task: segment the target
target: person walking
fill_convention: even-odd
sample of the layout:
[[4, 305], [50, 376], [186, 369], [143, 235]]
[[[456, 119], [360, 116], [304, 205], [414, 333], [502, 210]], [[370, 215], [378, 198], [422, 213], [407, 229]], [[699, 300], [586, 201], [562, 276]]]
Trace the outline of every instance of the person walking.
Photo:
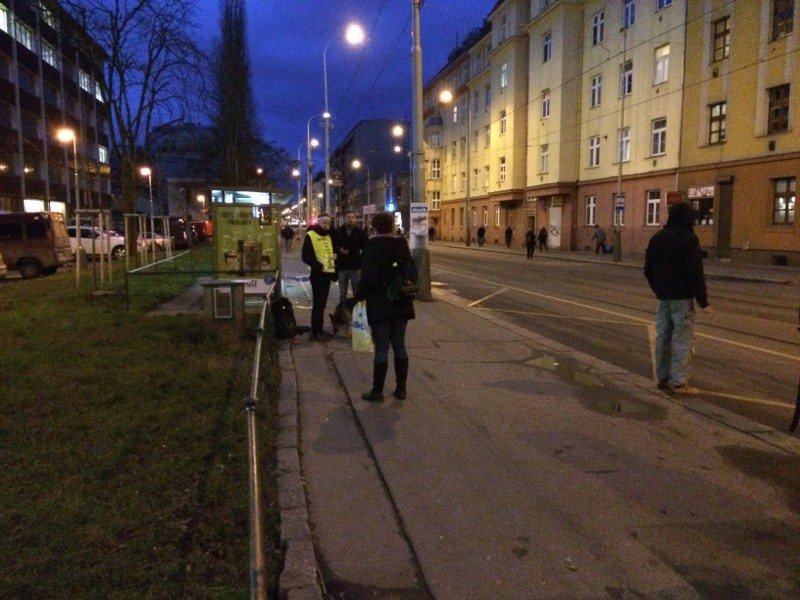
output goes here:
[[331, 282], [335, 277], [335, 256], [333, 242], [330, 235], [331, 219], [327, 213], [323, 213], [318, 216], [316, 224], [309, 229], [305, 236], [301, 253], [301, 260], [310, 267], [310, 282], [312, 289], [311, 340], [322, 342], [327, 341], [333, 336], [323, 330], [324, 312], [329, 293]]
[[434, 227], [432, 225], [428, 230], [428, 240], [429, 242], [433, 242], [435, 238], [436, 231]]
[[284, 247], [286, 252], [289, 253], [291, 250], [292, 242], [295, 235], [294, 230], [287, 222], [282, 229], [280, 233], [281, 237], [284, 241]]
[[365, 232], [357, 223], [357, 214], [353, 211], [346, 211], [345, 216], [345, 222], [332, 233], [339, 289], [339, 302], [343, 302], [347, 297], [348, 285], [352, 287], [353, 296], [358, 286], [360, 274], [362, 255], [367, 239]]
[[548, 232], [546, 227], [542, 227], [538, 234], [538, 239], [539, 251], [541, 252], [545, 251], [549, 252], [549, 248], [547, 244], [548, 236]]
[[532, 227], [526, 232], [525, 241], [527, 258], [530, 259], [533, 257], [535, 251], [536, 245], [536, 235]]
[[606, 233], [604, 229], [595, 223], [595, 228], [592, 236], [589, 241], [596, 240], [596, 244], [595, 251], [597, 255], [601, 250], [605, 255], [606, 251], [605, 245], [606, 239]]
[[708, 303], [700, 243], [692, 228], [696, 218], [696, 212], [689, 204], [679, 203], [670, 209], [666, 226], [652, 237], [646, 250], [644, 272], [646, 278], [657, 299], [655, 357], [658, 388], [679, 395], [695, 395], [698, 391], [688, 385], [694, 332], [695, 302], [702, 308], [706, 308]]
[[409, 365], [409, 360], [405, 344], [405, 337], [408, 321], [415, 318], [413, 297], [405, 296], [393, 302], [388, 298], [386, 289], [395, 264], [402, 262], [414, 266], [407, 241], [403, 238], [392, 234], [394, 217], [385, 211], [375, 214], [372, 224], [378, 234], [368, 240], [363, 256], [361, 277], [356, 296], [357, 300], [366, 300], [367, 316], [376, 350], [373, 359], [373, 380], [371, 389], [360, 397], [367, 401], [380, 401], [384, 399], [383, 390], [388, 367], [388, 353], [390, 344], [394, 354], [394, 365], [396, 384], [393, 397], [401, 400], [406, 398], [406, 387]]
[[476, 234], [479, 247], [483, 246], [485, 242], [485, 238], [486, 230], [484, 226], [480, 226], [477, 230]]
[[505, 231], [505, 241], [507, 248], [511, 248], [512, 241], [513, 237], [513, 231], [512, 226], [508, 225]]

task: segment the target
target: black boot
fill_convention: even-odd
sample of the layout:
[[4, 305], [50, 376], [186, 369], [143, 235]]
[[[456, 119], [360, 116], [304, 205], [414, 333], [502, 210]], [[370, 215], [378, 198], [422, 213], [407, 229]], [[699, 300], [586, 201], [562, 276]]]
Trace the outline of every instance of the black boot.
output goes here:
[[373, 363], [373, 383], [372, 388], [369, 392], [362, 394], [361, 399], [368, 401], [381, 401], [384, 399], [383, 392], [384, 383], [388, 368], [388, 363]]
[[399, 359], [395, 358], [394, 363], [396, 378], [396, 388], [393, 394], [393, 398], [402, 400], [406, 398], [406, 386], [409, 364], [409, 360], [407, 356], [406, 358]]

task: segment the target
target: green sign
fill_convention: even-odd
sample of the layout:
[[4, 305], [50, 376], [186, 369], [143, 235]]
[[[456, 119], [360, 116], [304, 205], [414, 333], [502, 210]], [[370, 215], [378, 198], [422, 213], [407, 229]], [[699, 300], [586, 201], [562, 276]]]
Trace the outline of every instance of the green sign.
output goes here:
[[279, 224], [278, 207], [271, 205], [232, 205], [212, 205], [214, 229], [214, 270], [223, 276], [232, 276], [249, 281], [245, 287], [245, 293], [265, 293], [268, 287], [264, 280], [266, 275], [272, 274], [279, 268], [280, 260], [278, 238]]

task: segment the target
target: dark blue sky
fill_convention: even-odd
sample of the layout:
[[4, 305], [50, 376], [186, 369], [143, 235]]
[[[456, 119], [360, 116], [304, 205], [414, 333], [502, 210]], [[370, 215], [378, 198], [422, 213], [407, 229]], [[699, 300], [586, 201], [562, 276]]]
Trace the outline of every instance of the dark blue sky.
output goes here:
[[[359, 120], [373, 118], [411, 119], [411, 0], [247, 0], [248, 34], [254, 93], [261, 130], [266, 139], [284, 148], [295, 157], [300, 143], [304, 144], [308, 119], [322, 112], [324, 107], [323, 76], [323, 49], [327, 43], [345, 29], [347, 22], [358, 21], [367, 32], [368, 42], [361, 47], [351, 47], [344, 40], [332, 42], [327, 50], [329, 106], [334, 120], [331, 142], [331, 150]], [[421, 14], [423, 57], [423, 77], [426, 81], [444, 66], [448, 54], [471, 29], [480, 26], [497, 0], [425, 0]], [[198, 5], [201, 29], [216, 37], [219, 26], [219, 0], [199, 0]], [[312, 135], [322, 141], [323, 131], [316, 118], [311, 123]]]

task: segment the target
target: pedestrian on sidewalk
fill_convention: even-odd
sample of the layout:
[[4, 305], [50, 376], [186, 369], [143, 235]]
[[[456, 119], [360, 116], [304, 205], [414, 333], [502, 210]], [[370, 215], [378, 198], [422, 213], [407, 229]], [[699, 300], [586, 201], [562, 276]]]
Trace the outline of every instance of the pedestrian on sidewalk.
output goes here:
[[384, 399], [383, 389], [388, 368], [388, 353], [390, 344], [394, 354], [394, 366], [396, 378], [396, 387], [393, 393], [394, 399], [405, 399], [409, 360], [405, 345], [405, 335], [408, 321], [415, 317], [413, 297], [405, 296], [392, 302], [387, 295], [387, 286], [397, 264], [414, 265], [407, 241], [403, 237], [395, 236], [392, 232], [394, 221], [393, 215], [382, 211], [374, 216], [372, 224], [377, 233], [369, 239], [363, 255], [361, 280], [355, 297], [359, 300], [366, 300], [367, 317], [372, 333], [375, 349], [373, 361], [373, 381], [371, 391], [362, 394], [362, 399], [369, 401], [380, 401]]
[[595, 249], [596, 255], [602, 251], [606, 255], [605, 241], [606, 243], [606, 233], [604, 229], [597, 224], [595, 224], [595, 228], [592, 236], [589, 241], [596, 240], [596, 245]]
[[304, 239], [301, 256], [303, 262], [310, 267], [310, 282], [312, 289], [311, 340], [322, 342], [327, 342], [333, 335], [323, 330], [324, 312], [329, 293], [331, 282], [335, 277], [335, 256], [333, 242], [330, 235], [331, 219], [327, 213], [323, 213], [318, 216], [316, 224], [309, 229]]
[[366, 245], [367, 237], [364, 231], [357, 223], [357, 214], [353, 211], [346, 211], [345, 216], [345, 222], [333, 232], [332, 236], [336, 258], [336, 266], [339, 290], [339, 303], [346, 301], [349, 285], [354, 296], [358, 287], [363, 249]]
[[436, 231], [434, 227], [430, 226], [428, 232], [428, 240], [429, 242], [433, 242], [435, 238]]
[[480, 226], [477, 230], [477, 239], [479, 247], [483, 246], [485, 242], [485, 238], [486, 230], [484, 226]]
[[284, 241], [284, 247], [286, 252], [289, 253], [291, 250], [292, 242], [295, 235], [294, 230], [287, 222], [282, 229], [280, 233], [281, 237]]
[[539, 251], [541, 252], [545, 251], [549, 252], [549, 248], [547, 244], [548, 232], [546, 227], [542, 227], [538, 233], [538, 237]]
[[658, 300], [655, 353], [658, 388], [680, 395], [694, 395], [698, 391], [688, 385], [694, 332], [695, 300], [702, 309], [708, 306], [706, 285], [704, 275], [701, 249], [697, 235], [692, 231], [697, 212], [688, 204], [680, 203], [670, 209], [666, 226], [652, 237], [646, 250], [644, 272], [650, 286]]
[[505, 231], [505, 241], [507, 248], [511, 248], [512, 241], [513, 237], [513, 231], [512, 226], [508, 225]]
[[526, 232], [525, 239], [527, 258], [530, 259], [533, 257], [535, 251], [536, 245], [536, 235], [532, 227]]

